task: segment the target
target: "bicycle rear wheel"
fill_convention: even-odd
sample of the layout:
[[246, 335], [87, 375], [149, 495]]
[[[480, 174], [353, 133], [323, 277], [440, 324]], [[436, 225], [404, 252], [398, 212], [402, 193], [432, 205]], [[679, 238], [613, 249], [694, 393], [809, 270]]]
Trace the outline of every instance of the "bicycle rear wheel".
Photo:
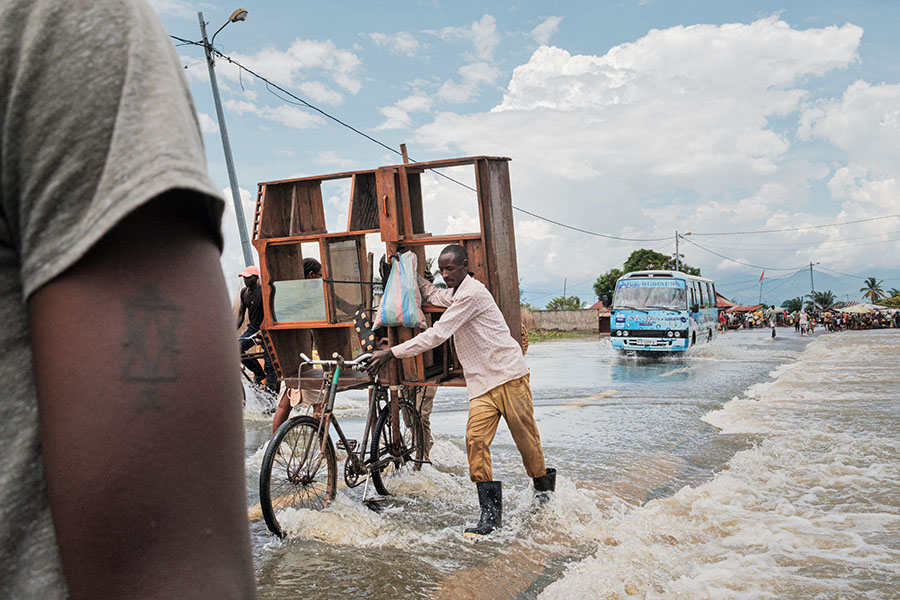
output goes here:
[[284, 537], [284, 532], [279, 519], [285, 510], [304, 508], [315, 510], [324, 509], [333, 499], [336, 493], [337, 471], [335, 451], [331, 438], [320, 431], [320, 422], [311, 416], [296, 416], [281, 425], [271, 439], [264, 455], [260, 472], [260, 501], [262, 513], [268, 529], [280, 537]]
[[414, 405], [404, 399], [399, 402], [400, 430], [401, 436], [395, 447], [391, 412], [389, 406], [382, 411], [376, 423], [371, 448], [371, 462], [384, 462], [381, 468], [372, 470], [371, 475], [373, 485], [379, 494], [390, 495], [389, 487], [392, 479], [420, 470], [424, 454], [423, 430], [419, 414]]

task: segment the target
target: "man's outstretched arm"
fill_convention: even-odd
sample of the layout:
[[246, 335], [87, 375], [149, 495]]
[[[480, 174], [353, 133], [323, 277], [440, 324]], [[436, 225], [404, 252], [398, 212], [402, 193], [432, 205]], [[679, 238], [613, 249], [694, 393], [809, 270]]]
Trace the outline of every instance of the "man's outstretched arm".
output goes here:
[[246, 507], [240, 386], [232, 317], [218, 255], [209, 227], [204, 199], [192, 193], [172, 192], [148, 203], [117, 225], [77, 263], [32, 294], [28, 304], [38, 396], [44, 466], [59, 551], [71, 598], [252, 598], [255, 592]]

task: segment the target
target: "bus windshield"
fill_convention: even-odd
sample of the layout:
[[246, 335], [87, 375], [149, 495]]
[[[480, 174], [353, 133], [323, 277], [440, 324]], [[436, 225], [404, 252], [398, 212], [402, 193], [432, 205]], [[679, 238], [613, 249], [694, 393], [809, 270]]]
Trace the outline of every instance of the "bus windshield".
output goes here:
[[656, 280], [648, 279], [632, 280], [628, 279], [617, 282], [613, 305], [613, 310], [636, 309], [647, 310], [645, 309], [686, 310], [686, 288], [684, 280]]

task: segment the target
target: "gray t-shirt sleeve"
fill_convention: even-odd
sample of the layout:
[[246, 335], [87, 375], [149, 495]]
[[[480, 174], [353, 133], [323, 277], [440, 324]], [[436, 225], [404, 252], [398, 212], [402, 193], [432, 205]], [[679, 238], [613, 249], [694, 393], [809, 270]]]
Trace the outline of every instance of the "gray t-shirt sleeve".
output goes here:
[[19, 249], [24, 298], [70, 267], [129, 212], [169, 190], [182, 189], [204, 195], [209, 205], [211, 235], [221, 247], [220, 220], [224, 204], [206, 174], [204, 154], [196, 115], [177, 55], [159, 21], [143, 0], [69, 0], [65, 1], [33, 0], [26, 2], [0, 2], [25, 19], [12, 21], [16, 27], [3, 27], [3, 33], [20, 37], [13, 46], [4, 41], [3, 46], [15, 48], [15, 77], [8, 82], [3, 135], [3, 204], [10, 238]]

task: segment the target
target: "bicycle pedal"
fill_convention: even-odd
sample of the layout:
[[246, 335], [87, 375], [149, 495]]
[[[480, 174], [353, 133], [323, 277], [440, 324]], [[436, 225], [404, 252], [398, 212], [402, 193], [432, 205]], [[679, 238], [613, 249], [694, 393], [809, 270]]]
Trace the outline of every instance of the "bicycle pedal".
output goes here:
[[[350, 446], [349, 450], [354, 451], [358, 445], [358, 441], [354, 439], [346, 440]], [[342, 440], [338, 440], [336, 447], [341, 450], [347, 450]]]

